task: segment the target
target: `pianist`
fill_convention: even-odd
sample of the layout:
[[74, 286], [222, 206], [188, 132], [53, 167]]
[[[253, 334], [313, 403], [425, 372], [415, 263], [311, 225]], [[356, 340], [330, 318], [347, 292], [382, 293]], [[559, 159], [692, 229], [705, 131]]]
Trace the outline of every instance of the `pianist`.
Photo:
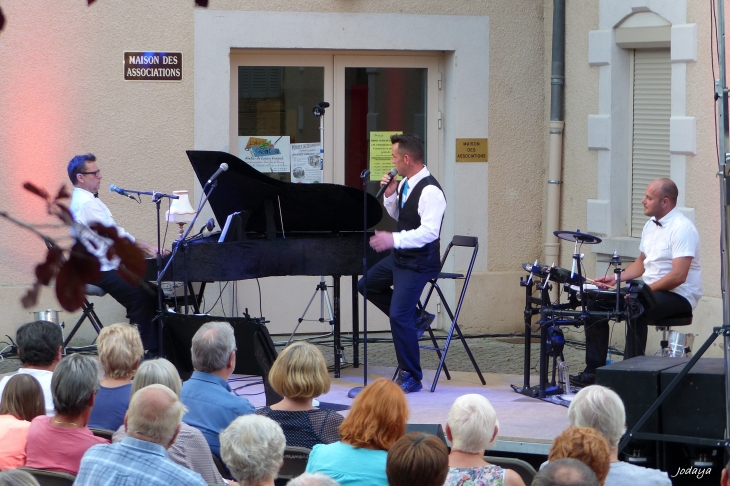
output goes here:
[[[650, 217], [643, 228], [638, 259], [629, 265], [622, 274], [622, 281], [632, 280], [643, 276], [643, 280], [653, 291], [657, 306], [627, 324], [624, 360], [644, 354], [647, 341], [648, 327], [653, 321], [675, 315], [689, 313], [695, 308], [702, 294], [699, 238], [695, 225], [676, 208], [678, 192], [675, 182], [665, 178], [649, 182], [642, 202], [645, 215]], [[609, 342], [609, 324], [604, 320], [586, 325], [586, 367], [584, 372], [570, 377], [571, 382], [579, 387], [594, 384], [596, 367], [604, 366]], [[615, 274], [596, 278], [597, 282], [611, 286], [615, 284]]]
[[[381, 181], [381, 185], [386, 185], [384, 204], [387, 211], [398, 223], [396, 233], [378, 231], [370, 240], [371, 247], [379, 252], [393, 249], [392, 253], [367, 272], [367, 298], [390, 318], [391, 329], [400, 371], [397, 381], [405, 393], [416, 392], [422, 389], [422, 374], [418, 343], [418, 338], [433, 320], [433, 316], [426, 313], [417, 315], [416, 307], [424, 287], [428, 281], [438, 275], [440, 268], [440, 251], [439, 238], [446, 202], [442, 189], [423, 163], [424, 149], [422, 140], [415, 135], [392, 135], [392, 163], [403, 178], [400, 183], [386, 174]], [[357, 289], [363, 294], [365, 279], [361, 279]]]
[[[125, 307], [131, 323], [138, 325], [142, 340], [147, 356], [155, 356], [158, 351], [158, 334], [155, 330], [152, 321], [155, 315], [157, 304], [156, 297], [140, 287], [135, 287], [126, 282], [116, 271], [119, 265], [119, 257], [109, 261], [106, 256], [110, 241], [97, 235], [91, 235], [85, 232], [81, 239], [88, 251], [96, 256], [100, 262], [102, 277], [96, 285], [104, 290]], [[107, 226], [116, 228], [120, 236], [125, 236], [134, 242], [148, 255], [155, 256], [157, 250], [154, 246], [133, 237], [116, 224], [109, 209], [97, 196], [102, 177], [93, 154], [76, 155], [68, 164], [68, 175], [74, 187], [70, 209], [75, 220], [86, 225], [97, 222]], [[89, 241], [93, 238], [94, 242]]]

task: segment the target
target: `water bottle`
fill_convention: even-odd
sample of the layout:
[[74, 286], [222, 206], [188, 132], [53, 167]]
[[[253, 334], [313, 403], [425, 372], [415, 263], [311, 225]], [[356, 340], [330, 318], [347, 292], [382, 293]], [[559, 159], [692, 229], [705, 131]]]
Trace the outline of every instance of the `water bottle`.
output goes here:
[[612, 357], [610, 349], [610, 347], [607, 352], [606, 360], [606, 364], [607, 366], [612, 364]]

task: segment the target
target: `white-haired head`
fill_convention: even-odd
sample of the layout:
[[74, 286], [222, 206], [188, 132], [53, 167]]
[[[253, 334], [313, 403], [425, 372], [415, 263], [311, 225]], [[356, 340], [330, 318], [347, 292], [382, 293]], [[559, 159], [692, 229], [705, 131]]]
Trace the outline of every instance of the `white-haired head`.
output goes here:
[[467, 453], [481, 453], [493, 445], [498, 431], [498, 422], [495, 410], [489, 400], [479, 394], [467, 394], [456, 399], [448, 414], [447, 423], [451, 436], [452, 448]]
[[571, 403], [568, 410], [569, 423], [573, 426], [594, 428], [606, 439], [612, 449], [617, 447], [620, 440], [626, 430], [626, 418], [624, 405], [617, 393], [610, 389], [599, 385], [591, 385], [580, 390]]

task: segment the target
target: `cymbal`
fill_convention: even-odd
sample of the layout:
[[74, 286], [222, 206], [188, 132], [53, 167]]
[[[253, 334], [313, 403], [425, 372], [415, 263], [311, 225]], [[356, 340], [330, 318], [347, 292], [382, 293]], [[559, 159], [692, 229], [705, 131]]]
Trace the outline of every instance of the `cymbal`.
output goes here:
[[597, 260], [597, 262], [604, 263], [611, 263], [619, 265], [621, 265], [625, 263], [631, 263], [635, 261], [634, 259], [615, 259], [611, 258], [613, 259], [601, 259]]
[[568, 241], [578, 242], [588, 244], [596, 244], [601, 242], [601, 239], [593, 235], [587, 233], [583, 233], [578, 230], [574, 232], [565, 230], [559, 230], [552, 233], [559, 238]]

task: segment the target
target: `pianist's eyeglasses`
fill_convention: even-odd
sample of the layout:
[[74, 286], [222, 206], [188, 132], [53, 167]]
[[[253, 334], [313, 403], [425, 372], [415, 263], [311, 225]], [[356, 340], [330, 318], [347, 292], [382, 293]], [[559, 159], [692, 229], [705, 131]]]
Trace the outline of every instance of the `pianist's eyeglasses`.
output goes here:
[[101, 171], [100, 169], [99, 169], [95, 171], [85, 172], [80, 172], [80, 174], [89, 175], [93, 175], [98, 178]]

